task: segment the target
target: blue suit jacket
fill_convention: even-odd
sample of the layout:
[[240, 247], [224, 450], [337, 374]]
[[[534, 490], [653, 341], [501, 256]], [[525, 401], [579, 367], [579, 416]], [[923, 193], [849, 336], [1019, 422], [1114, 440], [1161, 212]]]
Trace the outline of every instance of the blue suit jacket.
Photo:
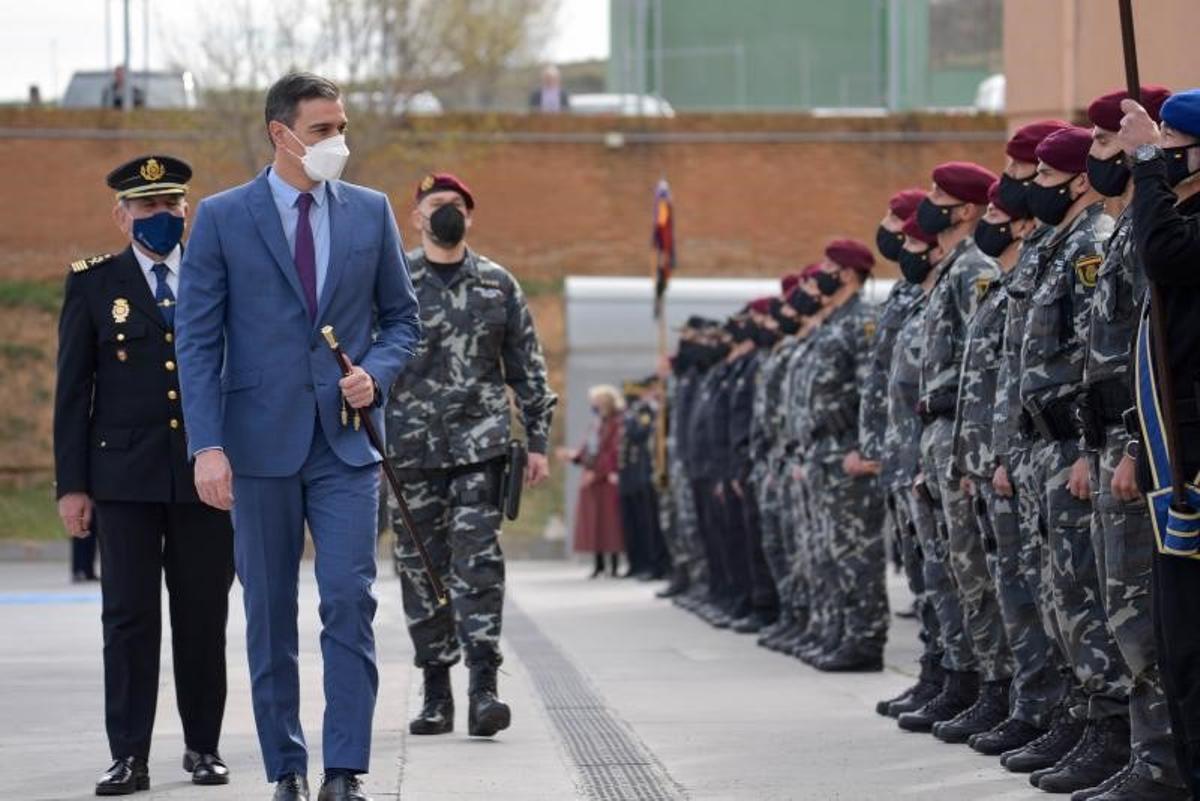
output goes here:
[[[211, 447], [223, 447], [237, 475], [279, 477], [298, 473], [310, 450], [316, 414], [333, 451], [347, 464], [360, 467], [379, 461], [382, 456], [371, 447], [363, 430], [341, 425], [340, 371], [319, 330], [330, 323], [349, 358], [375, 378], [383, 397], [412, 355], [421, 337], [418, 309], [395, 219], [385, 194], [339, 181], [330, 182], [330, 260], [315, 322], [310, 322], [292, 257], [264, 170], [251, 182], [205, 199], [198, 206], [180, 273], [179, 301], [175, 318], [182, 404], [190, 454]], [[370, 410], [378, 431], [383, 431], [382, 409]]]

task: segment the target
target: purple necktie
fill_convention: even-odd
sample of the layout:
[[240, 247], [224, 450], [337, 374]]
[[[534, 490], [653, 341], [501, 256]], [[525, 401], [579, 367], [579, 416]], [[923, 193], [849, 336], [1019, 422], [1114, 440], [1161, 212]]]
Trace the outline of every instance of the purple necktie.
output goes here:
[[315, 320], [317, 308], [316, 285], [315, 248], [309, 215], [309, 211], [313, 202], [313, 196], [309, 193], [301, 193], [298, 198], [299, 215], [296, 228], [295, 243], [295, 263], [298, 276], [304, 295], [310, 320]]

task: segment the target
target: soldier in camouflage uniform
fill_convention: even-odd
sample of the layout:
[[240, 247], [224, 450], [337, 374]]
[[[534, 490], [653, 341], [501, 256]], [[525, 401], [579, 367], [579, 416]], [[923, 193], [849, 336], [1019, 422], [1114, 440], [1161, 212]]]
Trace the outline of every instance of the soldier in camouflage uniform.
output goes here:
[[[956, 582], [978, 671], [949, 671], [945, 690], [919, 710], [901, 715], [898, 723], [906, 730], [939, 732], [936, 725], [963, 716], [956, 724], [994, 715], [1007, 716], [1012, 660], [974, 513], [954, 467], [954, 418], [965, 329], [978, 304], [981, 291], [996, 275], [995, 263], [979, 251], [970, 235], [987, 202], [987, 192], [997, 176], [976, 164], [950, 161], [933, 170], [933, 189], [917, 210], [919, 227], [938, 236], [939, 246], [945, 253], [929, 297], [925, 322], [919, 408], [924, 424], [921, 443], [921, 461], [924, 483], [935, 500], [935, 517], [945, 529], [952, 576]], [[965, 741], [958, 724], [945, 735], [948, 741]]]
[[1008, 301], [1006, 287], [1018, 257], [1022, 237], [1036, 230], [1038, 223], [1007, 208], [998, 194], [999, 180], [989, 192], [990, 205], [987, 213], [978, 223], [973, 237], [981, 251], [997, 260], [1001, 275], [987, 287], [967, 331], [954, 432], [956, 466], [974, 500], [974, 505], [1008, 640], [1015, 659], [1011, 694], [1011, 713], [1002, 708], [993, 708], [993, 716], [943, 724], [940, 731], [945, 740], [948, 728], [956, 726], [976, 750], [993, 755], [1027, 743], [1046, 729], [1065, 691], [1058, 660], [1043, 627], [1037, 605], [1020, 569], [1021, 535], [1013, 494], [1000, 495], [991, 483], [996, 464], [992, 444], [994, 407]]
[[[1098, 271], [1088, 332], [1080, 417], [1089, 458], [1093, 510], [1091, 532], [1108, 625], [1133, 679], [1129, 697], [1132, 757], [1127, 766], [1110, 780], [1094, 798], [1103, 801], [1122, 799], [1182, 799], [1188, 797], [1175, 757], [1168, 709], [1159, 671], [1151, 615], [1151, 566], [1155, 542], [1146, 505], [1134, 482], [1134, 458], [1125, 452], [1130, 439], [1123, 422], [1123, 413], [1134, 405], [1130, 390], [1130, 349], [1138, 324], [1139, 312], [1147, 290], [1145, 274], [1137, 260], [1132, 232], [1132, 207], [1128, 205], [1134, 190], [1117, 137], [1122, 114], [1119, 103], [1129, 95], [1121, 90], [1098, 98], [1088, 107], [1094, 138], [1088, 161], [1088, 176], [1093, 188], [1123, 206]], [[1164, 87], [1142, 86], [1140, 102], [1157, 123], [1160, 106], [1170, 94]], [[1125, 477], [1123, 485], [1113, 477], [1120, 472]]]
[[889, 618], [884, 582], [886, 562], [882, 529], [884, 509], [874, 468], [856, 462], [848, 473], [843, 464], [847, 456], [857, 450], [859, 390], [870, 367], [870, 352], [876, 327], [875, 311], [862, 301], [861, 289], [875, 262], [869, 248], [853, 240], [836, 240], [827, 246], [822, 270], [814, 278], [830, 312], [813, 336], [807, 359], [809, 366], [802, 396], [807, 413], [803, 430], [807, 478], [811, 483], [823, 538], [818, 554], [818, 564], [828, 564], [833, 600], [841, 620], [839, 639], [813, 658], [813, 665], [824, 671], [881, 671]]
[[[420, 304], [425, 337], [409, 368], [392, 388], [386, 419], [388, 455], [404, 483], [405, 498], [434, 563], [450, 593], [451, 604], [440, 608], [423, 573], [420, 558], [405, 536], [399, 537], [396, 550], [408, 627], [414, 644], [416, 665], [424, 669], [426, 705], [410, 726], [414, 735], [452, 732], [454, 711], [448, 670], [464, 655], [471, 674], [469, 734], [487, 737], [508, 726], [511, 712], [496, 697], [496, 673], [502, 659], [499, 647], [505, 571], [499, 540], [501, 518], [498, 481], [509, 439], [510, 406], [507, 389], [513, 390], [523, 419], [530, 455], [526, 479], [533, 484], [547, 477], [546, 449], [555, 397], [548, 385], [544, 358], [521, 288], [510, 272], [466, 247], [465, 236], [475, 201], [466, 186], [452, 175], [434, 174], [420, 181], [412, 223], [420, 231], [424, 248], [409, 255], [410, 271]], [[396, 514], [393, 527], [403, 526]]]
[[1052, 598], [1054, 632], [1087, 702], [1070, 709], [1073, 717], [1087, 722], [1075, 747], [1052, 766], [1034, 772], [1033, 782], [1047, 791], [1070, 792], [1096, 786], [1123, 767], [1129, 756], [1128, 692], [1131, 680], [1107, 626], [1090, 530], [1092, 513], [1086, 460], [1080, 448], [1073, 406], [1081, 391], [1090, 310], [1104, 243], [1112, 232], [1112, 221], [1084, 172], [1092, 137], [1087, 129], [1069, 127], [1050, 134], [1037, 146], [1038, 174], [1029, 196], [1030, 210], [1044, 223], [1055, 226], [1055, 233], [1039, 249], [1045, 272], [1028, 308], [1020, 362], [1020, 397], [1027, 425], [1038, 439], [1031, 458], [1037, 478], [1039, 510], [1046, 536], [1041, 590]]
[[[925, 591], [923, 562], [908, 511], [906, 497], [897, 502], [897, 496], [910, 490], [900, 476], [896, 457], [904, 446], [888, 424], [889, 379], [896, 340], [904, 323], [925, 297], [919, 285], [903, 279], [896, 282], [880, 310], [867, 378], [860, 391], [859, 442], [852, 458], [878, 469], [887, 511], [888, 527], [898, 548], [908, 587], [915, 598], [920, 640], [924, 647], [920, 658], [921, 672], [917, 683], [896, 696], [877, 702], [876, 710], [887, 716], [892, 703], [910, 700], [919, 687], [922, 692], [941, 683], [937, 620], [930, 599]], [[904, 225], [928, 193], [916, 188], [899, 191], [889, 199], [888, 212], [877, 229], [876, 248], [886, 259], [899, 263], [905, 242]], [[910, 482], [915, 470], [906, 476]]]

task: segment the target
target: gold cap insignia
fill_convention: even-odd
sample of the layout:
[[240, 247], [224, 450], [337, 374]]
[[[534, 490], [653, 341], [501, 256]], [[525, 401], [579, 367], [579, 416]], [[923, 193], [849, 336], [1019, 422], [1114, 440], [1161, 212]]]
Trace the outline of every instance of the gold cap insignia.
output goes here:
[[130, 306], [128, 300], [122, 297], [117, 297], [113, 302], [111, 312], [114, 322], [121, 324], [125, 323], [128, 319], [130, 312]]
[[437, 179], [431, 174], [424, 177], [420, 184], [420, 192], [427, 192], [431, 190], [435, 184]]
[[143, 179], [152, 182], [158, 182], [167, 172], [160, 162], [153, 158], [149, 158], [139, 169], [139, 173]]
[[1075, 264], [1075, 272], [1079, 282], [1088, 288], [1095, 288], [1097, 281], [1098, 270], [1102, 262], [1102, 257], [1098, 255], [1091, 255], [1077, 260]]

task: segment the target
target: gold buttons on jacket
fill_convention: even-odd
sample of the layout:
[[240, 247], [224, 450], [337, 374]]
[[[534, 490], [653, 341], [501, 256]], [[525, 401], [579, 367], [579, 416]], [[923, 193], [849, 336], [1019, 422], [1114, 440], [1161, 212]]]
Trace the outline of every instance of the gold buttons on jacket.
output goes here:
[[169, 421], [170, 428], [174, 429], [178, 429], [180, 425], [178, 419], [172, 418]]
[[165, 363], [165, 369], [170, 372], [174, 371], [176, 367], [174, 360], [167, 360]]
[[116, 336], [116, 341], [121, 342], [125, 341], [126, 337], [124, 333], [118, 333]]
[[165, 342], [172, 343], [174, 338], [172, 332], [165, 332]]
[[174, 401], [178, 399], [178, 394], [176, 390], [170, 389], [167, 394], [168, 399]]

